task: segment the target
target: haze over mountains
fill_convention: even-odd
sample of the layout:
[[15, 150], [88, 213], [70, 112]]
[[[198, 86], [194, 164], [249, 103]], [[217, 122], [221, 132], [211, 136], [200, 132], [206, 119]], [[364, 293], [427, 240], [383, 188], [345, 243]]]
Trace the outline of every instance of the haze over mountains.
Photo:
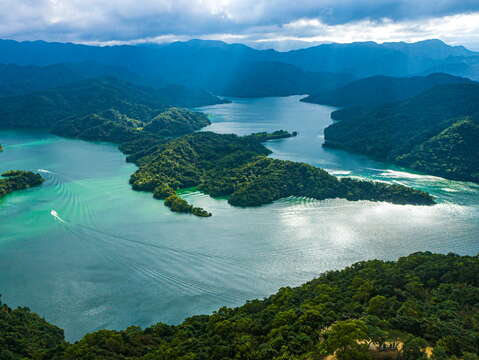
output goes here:
[[330, 91], [321, 92], [318, 88], [315, 93], [301, 100], [307, 102], [329, 105], [340, 107], [347, 106], [372, 106], [404, 100], [419, 94], [438, 85], [454, 83], [473, 83], [470, 79], [451, 75], [443, 73], [436, 73], [425, 76], [403, 77], [375, 76], [354, 81]]
[[[453, 75], [479, 79], [479, 54], [460, 46], [450, 46], [439, 40], [430, 40], [413, 43], [380, 43], [368, 42], [345, 44], [327, 44], [293, 51], [257, 50], [241, 44], [229, 44], [219, 41], [194, 40], [153, 46], [109, 46], [103, 47], [38, 41], [28, 42], [18, 42], [10, 40], [0, 40], [0, 63], [9, 64], [43, 66], [64, 63], [96, 62], [98, 67], [105, 67], [99, 72], [113, 74], [129, 81], [136, 77], [135, 81], [152, 86], [159, 86], [170, 83], [202, 87], [215, 93], [233, 96], [264, 96], [312, 93], [311, 82], [315, 83], [319, 90], [331, 90], [350, 81], [375, 75], [396, 76], [410, 76], [425, 75], [436, 72], [446, 72]], [[245, 89], [251, 88], [251, 93]]]

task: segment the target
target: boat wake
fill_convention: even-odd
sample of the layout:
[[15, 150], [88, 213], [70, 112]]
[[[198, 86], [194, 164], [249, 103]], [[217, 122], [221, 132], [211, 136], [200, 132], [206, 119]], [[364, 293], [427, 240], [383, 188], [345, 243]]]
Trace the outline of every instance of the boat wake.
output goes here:
[[50, 212], [51, 215], [58, 221], [62, 223], [66, 223], [59, 215], [57, 212], [57, 211], [52, 209]]
[[54, 174], [54, 172], [44, 169], [38, 169], [37, 172], [42, 173]]

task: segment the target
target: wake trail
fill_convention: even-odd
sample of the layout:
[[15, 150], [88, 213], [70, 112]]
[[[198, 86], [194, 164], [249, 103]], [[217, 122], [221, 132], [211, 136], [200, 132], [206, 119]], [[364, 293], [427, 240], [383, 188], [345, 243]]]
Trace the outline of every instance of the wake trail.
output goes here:
[[66, 222], [61, 218], [56, 210], [52, 209], [50, 212], [51, 215], [58, 221], [64, 224], [66, 224]]

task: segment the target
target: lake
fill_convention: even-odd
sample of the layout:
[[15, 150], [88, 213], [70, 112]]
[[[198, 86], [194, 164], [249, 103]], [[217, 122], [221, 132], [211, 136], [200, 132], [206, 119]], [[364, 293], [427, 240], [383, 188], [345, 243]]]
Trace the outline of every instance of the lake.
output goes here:
[[47, 181], [42, 186], [8, 195], [0, 200], [0, 290], [2, 301], [12, 306], [27, 306], [64, 330], [69, 340], [76, 340], [87, 332], [103, 328], [122, 329], [130, 325], [148, 326], [156, 322], [178, 323], [190, 315], [209, 313], [222, 306], [237, 306], [250, 299], [268, 296], [284, 286], [296, 286], [313, 278], [325, 270], [342, 268], [357, 261], [376, 258], [393, 259], [416, 251], [451, 252], [474, 255], [479, 252], [479, 186], [420, 174], [338, 150], [322, 148], [323, 130], [331, 122], [330, 114], [333, 108], [299, 102], [300, 96], [281, 98], [233, 99], [233, 103], [205, 107], [201, 109], [210, 115], [213, 124], [205, 129], [216, 132], [244, 134], [282, 129], [299, 132], [298, 137], [266, 143], [276, 158], [305, 162], [322, 167], [339, 176], [353, 176], [403, 184], [430, 192], [437, 198], [438, 206], [421, 207], [340, 200], [317, 201], [305, 198], [287, 198], [259, 208], [235, 208], [222, 199], [214, 199], [198, 192], [187, 192], [182, 194], [188, 201], [213, 213], [212, 218], [203, 218], [171, 212], [150, 194], [132, 191], [128, 183], [129, 175], [136, 170], [113, 145], [61, 138], [43, 132], [14, 130], [0, 130], [0, 144], [4, 145], [4, 152], [0, 154], [0, 170], [17, 169], [40, 171]]

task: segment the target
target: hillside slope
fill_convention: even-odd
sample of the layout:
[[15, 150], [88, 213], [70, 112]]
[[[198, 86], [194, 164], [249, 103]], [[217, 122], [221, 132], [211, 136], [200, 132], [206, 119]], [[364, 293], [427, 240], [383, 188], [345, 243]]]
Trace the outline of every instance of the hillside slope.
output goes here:
[[283, 287], [275, 294], [262, 300], [252, 300], [237, 308], [221, 308], [210, 315], [194, 316], [175, 326], [158, 323], [146, 329], [132, 326], [123, 331], [101, 330], [87, 335], [75, 344], [65, 344], [61, 331], [25, 309], [12, 310], [3, 305], [0, 312], [0, 355], [4, 359], [32, 358], [45, 360], [136, 359], [148, 360], [159, 359], [206, 360], [237, 359], [272, 360], [288, 359], [292, 360], [323, 359], [334, 352], [342, 359], [371, 359], [367, 344], [377, 348], [386, 343], [396, 348], [399, 343], [405, 344], [399, 354], [406, 360], [423, 359], [425, 348], [429, 346], [438, 359], [477, 359], [479, 354], [478, 336], [479, 332], [479, 260], [479, 256], [437, 255], [425, 252], [403, 257], [394, 262], [374, 260], [356, 263], [342, 270], [328, 272], [297, 288]]
[[437, 73], [422, 77], [406, 77], [402, 78], [382, 76], [371, 77], [358, 80], [337, 88], [331, 91], [318, 92], [313, 95], [307, 97], [301, 100], [306, 102], [322, 104], [340, 107], [349, 106], [377, 106], [383, 104], [401, 101], [417, 95], [438, 85], [453, 83], [471, 83], [471, 80], [446, 74]]
[[479, 120], [479, 84], [475, 83], [441, 85], [405, 101], [372, 108], [347, 108], [333, 113], [333, 118], [338, 121], [325, 129], [325, 146], [336, 147], [366, 154], [378, 159], [390, 161], [409, 167], [456, 180], [479, 181], [479, 169], [477, 161], [479, 140], [476, 126]]
[[171, 86], [160, 89], [155, 89], [136, 85], [119, 79], [109, 77], [107, 78], [90, 79], [39, 92], [24, 95], [0, 98], [0, 127], [22, 127], [45, 128], [50, 129], [57, 126], [58, 122], [73, 116], [82, 116], [107, 110], [114, 109], [129, 117], [142, 121], [148, 121], [159, 112], [171, 106], [193, 107], [225, 102], [222, 100], [204, 91], [187, 89], [180, 86]]

